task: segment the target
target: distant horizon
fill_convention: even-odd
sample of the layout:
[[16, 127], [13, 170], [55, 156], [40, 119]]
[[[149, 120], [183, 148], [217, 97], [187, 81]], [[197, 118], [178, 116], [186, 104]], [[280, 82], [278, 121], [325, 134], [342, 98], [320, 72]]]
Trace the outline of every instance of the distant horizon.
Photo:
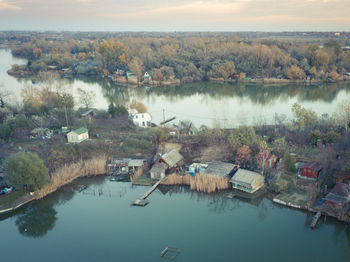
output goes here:
[[63, 30], [56, 30], [24, 29], [20, 29], [8, 30], [4, 29], [4, 30], [0, 29], [0, 32], [57, 32], [61, 33], [66, 32], [70, 32], [74, 33], [79, 32], [91, 32], [120, 33], [350, 33], [350, 31], [343, 31], [337, 30], [333, 31], [323, 30], [305, 31], [301, 30], [289, 31], [290, 30], [278, 31], [270, 31], [268, 30], [264, 31], [258, 30], [236, 31], [219, 31], [221, 30], [213, 31], [209, 31], [193, 30], [183, 31], [177, 30], [173, 31], [167, 30], [125, 30], [124, 31], [120, 30]]

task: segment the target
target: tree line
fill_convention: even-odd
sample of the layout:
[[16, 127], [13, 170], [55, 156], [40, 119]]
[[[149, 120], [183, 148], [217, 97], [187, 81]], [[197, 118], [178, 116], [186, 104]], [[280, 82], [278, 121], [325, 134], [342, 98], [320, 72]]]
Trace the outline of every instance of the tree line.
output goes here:
[[64, 41], [56, 41], [34, 38], [18, 47], [11, 48], [13, 55], [27, 58], [29, 63], [24, 67], [34, 73], [44, 70], [49, 66], [54, 66], [59, 69], [68, 68], [72, 70], [73, 74], [82, 75], [112, 75], [119, 69], [125, 71], [129, 70], [135, 73], [140, 82], [145, 72], [152, 72], [152, 78], [156, 81], [162, 81], [178, 79], [184, 82], [202, 81], [214, 79], [228, 80], [233, 79], [262, 78], [285, 78], [295, 80], [309, 78], [321, 80], [341, 80], [350, 70], [350, 51], [343, 51], [342, 43], [336, 39], [329, 39], [322, 44], [313, 44], [294, 41], [287, 41], [268, 39], [245, 40], [237, 36], [205, 36], [161, 37], [120, 36], [103, 40], [79, 39], [68, 38]]

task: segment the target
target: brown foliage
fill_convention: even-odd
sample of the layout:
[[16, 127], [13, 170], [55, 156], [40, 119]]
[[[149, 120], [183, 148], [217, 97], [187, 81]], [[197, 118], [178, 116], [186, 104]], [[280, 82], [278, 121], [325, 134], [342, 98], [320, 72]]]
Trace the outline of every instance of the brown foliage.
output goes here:
[[61, 187], [72, 182], [73, 181], [78, 178], [83, 177], [95, 175], [101, 175], [106, 173], [106, 157], [105, 155], [98, 157], [86, 161], [80, 160], [79, 162], [64, 166], [56, 170], [51, 176], [50, 183], [37, 192], [37, 198], [39, 199], [45, 197], [45, 196], [54, 192]]
[[195, 176], [193, 176], [186, 174], [185, 176], [181, 176], [176, 174], [172, 174], [168, 176], [168, 179], [163, 182], [162, 183], [162, 184], [169, 185], [189, 185], [191, 190], [194, 190], [202, 192], [210, 193], [221, 190], [229, 189], [230, 187], [229, 181], [228, 177], [227, 177], [223, 179], [213, 175], [209, 174], [200, 173]]

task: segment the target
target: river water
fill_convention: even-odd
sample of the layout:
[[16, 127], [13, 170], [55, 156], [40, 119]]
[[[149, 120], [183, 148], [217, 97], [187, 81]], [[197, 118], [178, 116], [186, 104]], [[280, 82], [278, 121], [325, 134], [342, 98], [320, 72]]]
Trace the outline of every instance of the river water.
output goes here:
[[[149, 187], [135, 186], [125, 182], [110, 182], [106, 177], [99, 178], [81, 179], [42, 200], [31, 203], [14, 212], [0, 216], [0, 241], [1, 261], [21, 262], [26, 261], [123, 261], [164, 261], [160, 256], [160, 252], [167, 246], [179, 248], [181, 252], [175, 261], [262, 261], [271, 262], [350, 261], [350, 231], [347, 225], [329, 218], [320, 221], [316, 230], [311, 230], [309, 226], [312, 218], [310, 214], [276, 205], [266, 198], [250, 200], [225, 198], [223, 194], [202, 194], [190, 191], [185, 187], [160, 187], [149, 197], [150, 203], [147, 207], [133, 207], [129, 204], [144, 193]], [[167, 118], [174, 115], [181, 119], [190, 119], [198, 126], [202, 124], [211, 125], [218, 121], [220, 125], [229, 126], [234, 119], [244, 121], [244, 115], [250, 121], [279, 112], [291, 117], [290, 108], [294, 101], [314, 110], [319, 114], [335, 112], [338, 101], [349, 97], [349, 84], [323, 85], [308, 87], [292, 85], [282, 86], [233, 85], [206, 83], [185, 85], [181, 87], [172, 87], [140, 88], [117, 86], [109, 81], [79, 79], [70, 81], [71, 90], [77, 98], [77, 87], [95, 91], [96, 95], [95, 107], [106, 108], [109, 103], [128, 103], [133, 97], [143, 101], [148, 107], [156, 122], [162, 120], [164, 108]], [[13, 58], [7, 50], [0, 50], [0, 83], [13, 92], [13, 99], [20, 100], [21, 89], [32, 82], [18, 81], [5, 73], [12, 63], [25, 63], [24, 60]], [[77, 184], [84, 184], [89, 186], [87, 190], [80, 193], [76, 191]], [[230, 119], [219, 122], [220, 117]]]
[[[337, 110], [337, 106], [342, 100], [350, 98], [350, 83], [322, 84], [307, 86], [297, 84], [275, 85], [247, 84], [197, 83], [185, 84], [178, 86], [146, 87], [142, 88], [117, 85], [108, 79], [88, 79], [80, 78], [68, 80], [65, 84], [76, 99], [77, 106], [79, 107], [78, 88], [94, 93], [94, 107], [102, 109], [107, 109], [110, 103], [122, 105], [128, 105], [133, 98], [142, 101], [147, 107], [153, 118], [153, 122], [157, 124], [161, 121], [175, 116], [179, 120], [191, 120], [197, 128], [203, 125], [211, 126], [230, 127], [245, 124], [254, 124], [273, 123], [275, 113], [282, 115], [288, 119], [292, 119], [291, 107], [296, 102], [309, 109], [313, 110], [319, 115], [326, 114], [331, 115]], [[14, 58], [8, 50], [0, 50], [0, 82], [8, 89], [12, 91], [14, 99], [21, 100], [20, 95], [22, 88], [28, 85], [41, 85], [27, 80], [19, 81], [5, 73], [12, 64], [23, 64], [26, 60]]]
[[[164, 261], [160, 256], [160, 252], [167, 246], [179, 248], [181, 252], [175, 261], [200, 261], [207, 262], [217, 261], [308, 262], [312, 261], [325, 262], [334, 261], [341, 262], [350, 261], [350, 233], [348, 227], [329, 218], [325, 221], [321, 219], [316, 230], [309, 229], [312, 216], [306, 213], [276, 205], [266, 198], [251, 200], [225, 198], [222, 194], [200, 194], [181, 187], [162, 187], [150, 195], [150, 205], [143, 207], [131, 207], [130, 203], [147, 191], [149, 187], [135, 186], [125, 182], [111, 182], [106, 178], [81, 179], [44, 199], [30, 204], [11, 214], [0, 216], [1, 248], [1, 261], [111, 261], [133, 262], [138, 261]], [[89, 185], [87, 190], [80, 193], [73, 189], [79, 184]]]

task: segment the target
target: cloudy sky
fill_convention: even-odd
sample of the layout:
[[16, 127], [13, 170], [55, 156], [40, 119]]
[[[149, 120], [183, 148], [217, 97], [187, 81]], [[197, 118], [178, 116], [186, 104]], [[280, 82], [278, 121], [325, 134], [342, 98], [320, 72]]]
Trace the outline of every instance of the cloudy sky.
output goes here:
[[350, 0], [126, 0], [0, 0], [0, 30], [59, 30], [110, 31], [313, 31], [350, 31]]

